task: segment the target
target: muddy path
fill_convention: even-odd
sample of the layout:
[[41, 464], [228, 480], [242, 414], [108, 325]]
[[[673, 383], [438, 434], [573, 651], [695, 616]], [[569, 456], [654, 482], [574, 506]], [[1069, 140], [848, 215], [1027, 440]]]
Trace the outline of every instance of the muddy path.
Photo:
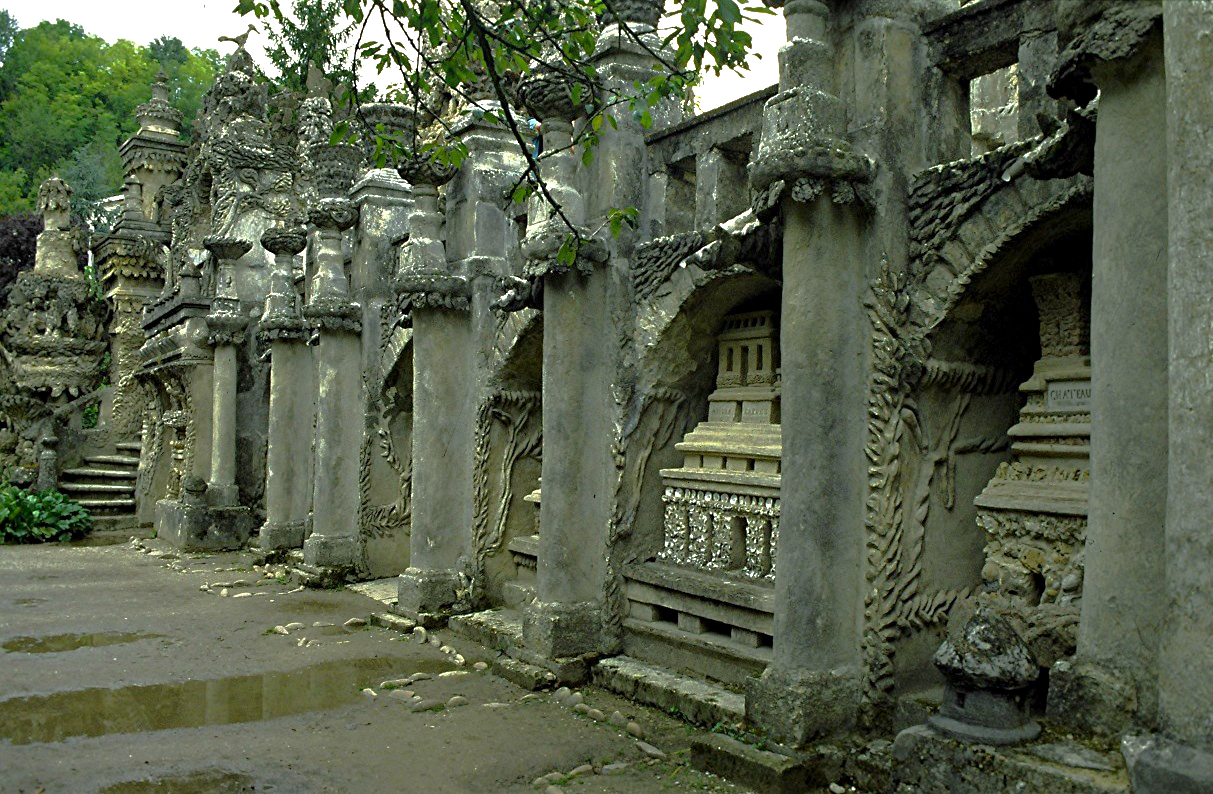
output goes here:
[[[95, 547], [0, 547], [0, 792], [139, 794], [194, 792], [588, 792], [745, 791], [688, 766], [693, 729], [667, 715], [589, 687], [561, 702], [551, 693], [530, 693], [480, 668], [496, 653], [438, 630], [423, 640], [358, 622], [383, 606], [369, 597], [346, 590], [302, 590], [260, 568], [252, 554], [177, 555], [149, 540], [152, 555], [127, 545]], [[575, 699], [609, 718], [600, 721], [573, 707]]]

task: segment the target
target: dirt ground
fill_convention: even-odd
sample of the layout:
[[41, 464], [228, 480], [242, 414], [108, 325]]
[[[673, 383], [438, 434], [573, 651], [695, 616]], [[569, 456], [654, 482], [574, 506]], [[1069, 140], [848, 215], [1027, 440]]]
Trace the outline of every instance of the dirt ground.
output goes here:
[[[111, 546], [0, 546], [0, 792], [139, 794], [199, 792], [594, 792], [745, 791], [688, 766], [691, 727], [664, 714], [589, 687], [581, 692], [587, 706], [638, 724], [648, 749], [622, 727], [581, 715], [549, 693], [532, 694], [475, 666], [496, 653], [439, 630], [437, 643], [371, 626], [345, 628], [345, 621], [382, 610], [381, 603], [347, 590], [299, 590], [254, 568], [255, 557], [246, 553], [154, 557], [126, 544]], [[381, 686], [382, 681], [423, 675], [395, 690]]]

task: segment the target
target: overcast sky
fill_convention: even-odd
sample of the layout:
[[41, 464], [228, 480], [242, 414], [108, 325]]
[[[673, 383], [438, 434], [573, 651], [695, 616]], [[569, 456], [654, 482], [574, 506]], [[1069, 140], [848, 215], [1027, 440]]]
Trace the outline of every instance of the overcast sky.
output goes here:
[[[175, 36], [188, 47], [215, 48], [222, 54], [230, 53], [234, 45], [216, 40], [221, 35], [234, 36], [244, 31], [252, 19], [241, 17], [233, 11], [237, 0], [35, 0], [9, 0], [2, 5], [15, 17], [21, 28], [33, 27], [43, 20], [63, 18], [81, 26], [86, 32], [110, 41], [123, 38], [145, 45], [161, 35]], [[708, 110], [777, 82], [776, 51], [785, 38], [782, 15], [765, 17], [762, 27], [753, 31], [756, 52], [762, 54], [761, 60], [751, 58], [753, 68], [746, 79], [730, 72], [718, 78], [709, 78], [698, 91], [701, 109]], [[264, 69], [270, 67], [261, 50], [262, 39], [254, 34], [245, 46]]]

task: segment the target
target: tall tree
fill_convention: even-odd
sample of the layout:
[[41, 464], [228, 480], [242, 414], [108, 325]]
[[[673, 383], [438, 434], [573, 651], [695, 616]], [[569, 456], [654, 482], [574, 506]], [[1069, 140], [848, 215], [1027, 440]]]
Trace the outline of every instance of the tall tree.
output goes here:
[[[93, 199], [118, 192], [122, 177], [116, 147], [137, 129], [133, 110], [148, 99], [150, 82], [163, 66], [174, 88], [173, 102], [191, 121], [212, 81], [219, 59], [214, 50], [186, 50], [176, 38], [162, 37], [146, 48], [124, 40], [110, 44], [64, 19], [17, 31], [0, 64], [0, 215], [31, 209], [33, 192], [41, 181], [55, 172], [67, 178], [69, 172], [84, 183], [77, 185], [77, 197]], [[0, 11], [0, 43], [2, 47], [6, 17]]]

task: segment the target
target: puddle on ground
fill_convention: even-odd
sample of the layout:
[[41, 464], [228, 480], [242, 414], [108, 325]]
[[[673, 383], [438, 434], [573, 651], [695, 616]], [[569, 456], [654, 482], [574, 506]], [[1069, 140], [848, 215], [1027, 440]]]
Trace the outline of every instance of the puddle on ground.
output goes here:
[[216, 770], [208, 770], [184, 775], [165, 777], [152, 780], [126, 781], [107, 786], [99, 790], [96, 794], [245, 794], [258, 791], [254, 779], [246, 775]]
[[17, 637], [3, 643], [0, 647], [9, 652], [36, 653], [49, 653], [69, 651], [86, 647], [101, 647], [163, 637], [164, 635], [145, 633], [130, 633], [106, 632], [104, 633], [78, 634], [66, 634], [41, 637]]
[[373, 658], [328, 662], [293, 671], [117, 688], [96, 688], [54, 694], [10, 698], [0, 702], [0, 737], [16, 744], [57, 741], [74, 736], [94, 737], [103, 735], [250, 722], [340, 706], [358, 699], [362, 688], [377, 685], [382, 680], [418, 672], [436, 673], [453, 668], [448, 660], [405, 660], [389, 658]]

